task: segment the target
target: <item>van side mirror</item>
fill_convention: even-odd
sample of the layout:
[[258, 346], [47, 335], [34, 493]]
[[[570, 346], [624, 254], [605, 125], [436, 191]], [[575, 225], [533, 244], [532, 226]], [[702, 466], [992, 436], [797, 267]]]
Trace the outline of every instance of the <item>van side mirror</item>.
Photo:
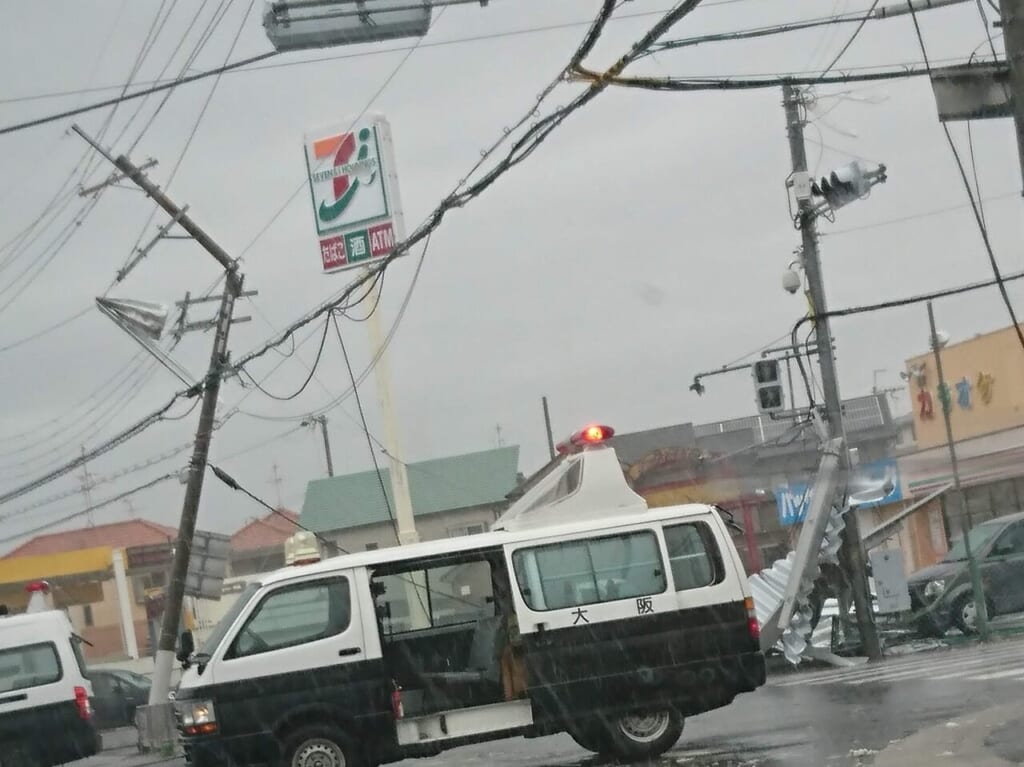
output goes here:
[[190, 657], [195, 649], [194, 638], [191, 630], [186, 630], [180, 635], [179, 649], [176, 657], [183, 665], [187, 665]]

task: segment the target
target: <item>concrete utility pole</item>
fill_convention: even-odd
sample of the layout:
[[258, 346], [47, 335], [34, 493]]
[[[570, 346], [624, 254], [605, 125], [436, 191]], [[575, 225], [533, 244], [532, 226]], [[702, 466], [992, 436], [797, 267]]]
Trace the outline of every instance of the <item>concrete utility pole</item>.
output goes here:
[[207, 373], [203, 385], [203, 396], [174, 553], [171, 574], [166, 592], [165, 606], [148, 706], [160, 706], [161, 715], [154, 711], [153, 722], [158, 717], [169, 725], [172, 720], [168, 698], [182, 611], [187, 573], [214, 423], [221, 380], [228, 356], [227, 343], [236, 298], [241, 293], [243, 278], [238, 272], [237, 262], [171, 200], [136, 166], [124, 155], [114, 158], [76, 125], [73, 129], [171, 216], [205, 250], [212, 255], [225, 271], [225, 286], [216, 320], [214, 341]]
[[1004, 37], [1004, 43], [1009, 71], [1010, 89], [1012, 93], [1012, 104], [1022, 179], [1024, 183], [1024, 0], [1000, 0], [999, 5]]
[[[960, 509], [960, 523], [971, 580], [975, 609], [976, 628], [983, 642], [990, 639], [987, 608], [980, 570], [969, 539], [970, 524], [966, 513], [967, 507], [960, 480], [958, 461], [951, 423], [951, 402], [949, 408], [944, 400], [940, 405], [943, 415], [944, 422], [955, 492]], [[927, 306], [930, 329], [930, 338], [940, 391], [947, 390], [943, 372], [940, 348], [936, 327], [932, 302], [928, 301]]]
[[[825, 403], [827, 421], [831, 437], [841, 437], [844, 445], [839, 468], [848, 475], [850, 463], [842, 415], [842, 410], [829, 321], [826, 315], [827, 305], [819, 256], [815, 209], [811, 197], [803, 129], [802, 92], [786, 82], [783, 86], [783, 97], [798, 209], [798, 222], [801, 233], [803, 265], [808, 281]], [[866, 653], [873, 660], [881, 659], [882, 655], [867, 585], [866, 560], [854, 509], [845, 514], [845, 554], [853, 572], [850, 573], [859, 629]]]

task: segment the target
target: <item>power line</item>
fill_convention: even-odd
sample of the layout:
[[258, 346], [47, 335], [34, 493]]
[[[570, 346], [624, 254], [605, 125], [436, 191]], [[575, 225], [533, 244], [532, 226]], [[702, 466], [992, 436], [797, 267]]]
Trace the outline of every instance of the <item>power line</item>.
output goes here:
[[40, 330], [0, 347], [0, 353], [14, 349], [48, 334], [73, 322], [89, 313], [94, 308], [90, 305], [79, 311]]
[[185, 84], [200, 80], [271, 58], [277, 55], [278, 51], [269, 51], [232, 62], [228, 64], [169, 82], [153, 86], [128, 94], [42, 117], [6, 126], [0, 128], [0, 136], [50, 123], [109, 106], [116, 105]]
[[[970, 208], [972, 204], [968, 202], [944, 207], [884, 220], [872, 223], [822, 233], [821, 236], [834, 237], [866, 230], [893, 225], [935, 216], [954, 211]], [[1020, 197], [1020, 192], [1008, 192], [983, 198], [982, 202], [991, 202]]]
[[[379, 56], [420, 48], [425, 49], [522, 36], [582, 27], [590, 25], [593, 19], [575, 21], [436, 41], [425, 41], [417, 45], [399, 46], [380, 48], [348, 54], [339, 54], [312, 59], [290, 60], [266, 65], [234, 68], [224, 73], [251, 73], [265, 70]], [[29, 95], [0, 98], [0, 104], [63, 98], [79, 95], [104, 92], [121, 89], [123, 84], [106, 85], [47, 92]], [[671, 9], [664, 9], [621, 14], [609, 21], [614, 22], [663, 15]], [[749, 0], [720, 0], [716, 2], [703, 2], [699, 9], [728, 5]], [[176, 80], [163, 81], [156, 79], [137, 83], [148, 85], [161, 85], [174, 84]]]
[[323, 545], [332, 551], [339, 551], [346, 554], [351, 553], [339, 545], [327, 540], [318, 533], [307, 527], [297, 520], [284, 513], [247, 489], [225, 471], [212, 463], [208, 462], [208, 466], [219, 480], [232, 489], [242, 493], [274, 514], [278, 515], [287, 520], [298, 528], [311, 534]]
[[0, 494], [0, 505], [26, 494], [78, 468], [84, 463], [108, 452], [147, 429], [154, 424], [164, 419], [164, 415], [182, 397], [195, 397], [199, 395], [199, 386], [192, 389], [176, 393], [165, 405], [140, 419], [111, 438], [58, 468], [14, 489]]
[[280, 401], [289, 401], [294, 399], [300, 395], [307, 387], [310, 382], [313, 378], [317, 367], [322, 357], [329, 328], [329, 320], [325, 318], [323, 330], [318, 350], [312, 366], [307, 377], [296, 391], [288, 395], [280, 396], [268, 391], [247, 371], [243, 368], [239, 368], [239, 372], [244, 374], [260, 392], [273, 399]]
[[872, 4], [860, 20], [859, 24], [853, 32], [851, 36], [825, 69], [821, 72], [821, 77], [825, 77], [835, 66], [855, 41], [867, 22], [871, 17], [880, 0], [873, 0]]
[[[1017, 271], [994, 279], [974, 282], [955, 287], [877, 303], [827, 311], [820, 314], [821, 317], [843, 317], [903, 307], [934, 300], [963, 294], [990, 287], [997, 286], [1024, 278], [1024, 271]], [[794, 327], [794, 332], [807, 322], [813, 320], [812, 316], [808, 315], [801, 318]]]
[[651, 46], [644, 56], [711, 43], [730, 42], [786, 34], [792, 32], [824, 27], [832, 27], [839, 24], [859, 22], [862, 28], [865, 18], [860, 14], [833, 14], [827, 16], [750, 28], [728, 32], [708, 34], [675, 40], [664, 41]]
[[[985, 247], [993, 274], [999, 287], [1000, 295], [1010, 317], [1020, 344], [1024, 351], [1024, 331], [1021, 327], [1004, 283], [999, 266], [989, 239], [988, 233], [958, 149], [946, 122], [942, 121], [940, 123], [955, 161]], [[914, 6], [911, 3], [910, 8], [916, 36], [929, 74], [931, 73], [931, 67], [922, 33]]]
[[399, 527], [393, 511], [391, 503], [386, 490], [380, 465], [374, 448], [354, 373], [338, 323], [336, 315], [332, 312], [328, 315], [333, 324], [342, 352], [346, 368], [350, 378], [360, 420], [372, 461], [379, 486], [388, 516], [392, 524], [396, 540], [401, 543]]
[[19, 540], [36, 533], [51, 530], [55, 526], [92, 513], [97, 510], [118, 502], [138, 493], [153, 487], [168, 480], [177, 478], [177, 473], [169, 473], [98, 503], [76, 512], [64, 516], [58, 519], [52, 520], [45, 524], [22, 531], [14, 535], [0, 539], [0, 544], [4, 544]]
[[[594, 78], [586, 88], [568, 103], [533, 123], [506, 153], [505, 157], [473, 184], [466, 185], [464, 179], [404, 241], [395, 245], [390, 254], [382, 258], [375, 268], [349, 284], [338, 298], [326, 301], [295, 322], [261, 347], [245, 355], [232, 366], [235, 371], [285, 342], [298, 330], [335, 309], [353, 292], [391, 264], [397, 258], [437, 229], [450, 210], [462, 207], [481, 194], [510, 169], [527, 159], [566, 118], [587, 104], [608, 87], [618, 75], [675, 24], [694, 10], [700, 0], [682, 0], [644, 35], [604, 74]], [[599, 15], [567, 65], [556, 79], [561, 80], [568, 72], [577, 70], [582, 60], [592, 49], [616, 5], [614, 0], [605, 0]], [[533, 114], [534, 108], [521, 124]]]

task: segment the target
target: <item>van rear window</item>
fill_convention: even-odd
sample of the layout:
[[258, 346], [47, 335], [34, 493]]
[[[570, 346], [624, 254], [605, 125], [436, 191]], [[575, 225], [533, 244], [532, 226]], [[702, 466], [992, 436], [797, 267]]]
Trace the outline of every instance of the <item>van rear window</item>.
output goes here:
[[719, 549], [710, 528], [705, 523], [695, 522], [664, 527], [664, 533], [676, 592], [708, 586], [722, 582], [724, 578], [724, 567]]
[[55, 645], [51, 643], [39, 643], [0, 650], [0, 694], [57, 682], [62, 678], [62, 670]]
[[651, 595], [664, 592], [668, 586], [655, 534], [649, 530], [631, 533], [552, 544], [517, 550], [512, 557], [519, 587], [528, 606], [533, 610], [542, 611]]

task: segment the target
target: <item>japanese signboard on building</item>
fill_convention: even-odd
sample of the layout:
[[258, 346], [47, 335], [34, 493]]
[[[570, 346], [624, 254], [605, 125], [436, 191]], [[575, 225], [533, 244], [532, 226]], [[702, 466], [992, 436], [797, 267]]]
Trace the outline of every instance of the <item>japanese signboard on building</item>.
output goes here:
[[389, 124], [383, 116], [368, 114], [359, 119], [307, 134], [305, 138], [305, 156], [323, 271], [330, 272], [366, 265], [391, 253], [395, 245], [406, 237], [396, 175], [392, 142]]
[[933, 354], [928, 352], [909, 359], [904, 376], [908, 383], [917, 447], [923, 449], [944, 445], [946, 440], [943, 410], [949, 413], [955, 440], [959, 441], [996, 433], [1024, 425], [1024, 390], [1012, 383], [1024, 379], [1024, 357], [1021, 353], [1016, 330], [1011, 326], [943, 346], [941, 352], [944, 381], [940, 381]]

